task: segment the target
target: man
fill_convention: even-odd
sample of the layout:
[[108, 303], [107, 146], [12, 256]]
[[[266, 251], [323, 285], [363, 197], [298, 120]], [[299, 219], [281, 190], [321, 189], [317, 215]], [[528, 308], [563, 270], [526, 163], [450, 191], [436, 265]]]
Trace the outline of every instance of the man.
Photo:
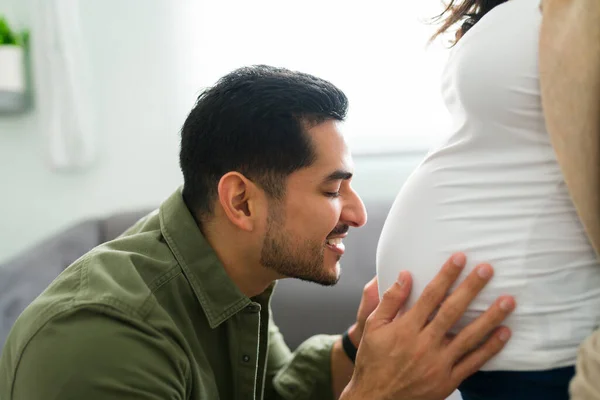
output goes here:
[[[338, 127], [347, 112], [347, 97], [332, 84], [312, 76], [264, 66], [235, 70], [201, 95], [182, 128], [180, 161], [184, 179], [183, 190], [175, 192], [156, 212], [147, 216], [118, 239], [98, 247], [70, 266], [19, 318], [8, 337], [0, 364], [0, 396], [3, 400], [70, 399], [325, 399], [444, 398], [466, 377], [501, 349], [511, 333], [501, 327], [480, 347], [474, 350], [512, 310], [515, 301], [499, 302], [453, 340], [444, 335], [490, 278], [492, 267], [483, 264], [451, 296], [443, 300], [465, 263], [465, 255], [455, 254], [414, 307], [402, 316], [395, 318], [410, 290], [411, 278], [404, 272], [378, 305], [375, 281], [366, 286], [355, 323], [343, 341], [339, 336], [313, 336], [291, 354], [272, 319], [269, 304], [275, 281], [289, 276], [330, 286], [338, 282], [344, 239], [350, 227], [360, 227], [367, 221], [364, 206], [351, 186], [353, 162]], [[444, 300], [433, 321], [426, 321]], [[359, 348], [354, 369], [353, 347]]]

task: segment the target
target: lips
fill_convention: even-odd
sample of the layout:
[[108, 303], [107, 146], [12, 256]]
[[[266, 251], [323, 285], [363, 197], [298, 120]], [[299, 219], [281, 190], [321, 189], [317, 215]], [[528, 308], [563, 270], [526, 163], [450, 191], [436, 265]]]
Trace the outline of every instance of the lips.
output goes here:
[[326, 241], [328, 245], [337, 245], [342, 244], [342, 242], [343, 238], [339, 237], [341, 238], [331, 238]]
[[330, 238], [326, 240], [326, 245], [329, 249], [337, 254], [341, 255], [345, 252], [345, 247], [343, 243], [343, 239], [342, 237], [339, 237], [335, 238]]

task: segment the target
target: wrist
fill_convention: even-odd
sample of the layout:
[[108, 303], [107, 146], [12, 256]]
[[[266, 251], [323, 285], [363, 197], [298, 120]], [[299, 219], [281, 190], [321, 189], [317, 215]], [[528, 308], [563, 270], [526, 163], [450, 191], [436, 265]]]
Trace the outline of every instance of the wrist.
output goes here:
[[354, 364], [356, 360], [357, 350], [358, 352], [358, 347], [355, 345], [350, 336], [350, 328], [342, 334], [341, 342], [341, 346], [344, 352], [349, 359]]
[[359, 347], [362, 335], [362, 330], [360, 330], [357, 323], [355, 323], [347, 330], [348, 334], [348, 336], [354, 347], [358, 348]]

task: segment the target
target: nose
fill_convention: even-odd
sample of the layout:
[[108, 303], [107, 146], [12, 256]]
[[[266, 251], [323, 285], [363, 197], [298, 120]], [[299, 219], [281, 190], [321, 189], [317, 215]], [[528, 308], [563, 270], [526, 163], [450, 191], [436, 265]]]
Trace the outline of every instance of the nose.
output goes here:
[[351, 195], [346, 197], [347, 200], [342, 211], [341, 218], [341, 222], [353, 227], [360, 227], [366, 224], [367, 220], [367, 213], [364, 204], [358, 194], [353, 190], [351, 190]]

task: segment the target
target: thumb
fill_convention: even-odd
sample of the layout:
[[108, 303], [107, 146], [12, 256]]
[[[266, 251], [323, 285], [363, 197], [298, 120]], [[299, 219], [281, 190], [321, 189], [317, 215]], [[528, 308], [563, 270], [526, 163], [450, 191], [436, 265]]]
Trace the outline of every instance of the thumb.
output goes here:
[[376, 276], [365, 285], [363, 292], [363, 301], [368, 304], [374, 304], [373, 308], [369, 311], [372, 311], [379, 302], [378, 281]]
[[411, 274], [406, 271], [402, 271], [399, 275], [397, 281], [389, 288], [385, 291], [379, 304], [372, 315], [373, 322], [377, 321], [378, 322], [389, 323], [395, 318], [409, 296], [412, 284]]
[[379, 294], [378, 290], [377, 277], [375, 277], [364, 286], [362, 297], [359, 306], [357, 314], [357, 323], [364, 325], [367, 319], [376, 308], [379, 303]]

